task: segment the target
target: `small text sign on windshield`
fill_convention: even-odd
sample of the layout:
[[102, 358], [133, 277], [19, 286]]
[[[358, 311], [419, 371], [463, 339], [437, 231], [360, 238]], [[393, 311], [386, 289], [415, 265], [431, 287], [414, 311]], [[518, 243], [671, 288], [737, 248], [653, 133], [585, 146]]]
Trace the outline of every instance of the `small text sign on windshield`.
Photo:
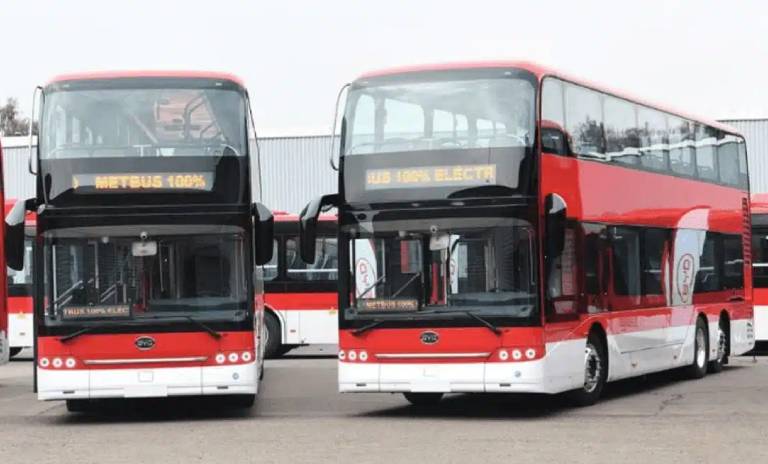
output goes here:
[[129, 191], [152, 190], [180, 190], [211, 191], [214, 177], [212, 172], [154, 173], [122, 173], [100, 174], [76, 174], [72, 176], [72, 189], [77, 190], [84, 189], [102, 191]]
[[496, 183], [496, 164], [478, 164], [472, 165], [434, 166], [401, 168], [371, 169], [366, 170], [366, 190], [390, 189], [422, 187], [472, 186]]
[[130, 317], [130, 305], [97, 305], [95, 306], [70, 306], [62, 308], [62, 318], [67, 320], [80, 319], [105, 318], [117, 318]]
[[419, 308], [418, 300], [414, 299], [361, 299], [358, 304], [358, 309], [362, 311], [417, 311]]

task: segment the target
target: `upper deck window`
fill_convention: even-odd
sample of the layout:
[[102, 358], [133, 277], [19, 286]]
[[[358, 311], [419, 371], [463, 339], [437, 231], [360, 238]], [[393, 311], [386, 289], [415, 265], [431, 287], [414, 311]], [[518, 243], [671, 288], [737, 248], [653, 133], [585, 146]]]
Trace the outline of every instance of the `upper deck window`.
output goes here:
[[410, 74], [371, 79], [354, 84], [349, 95], [345, 117], [346, 128], [345, 155], [471, 148], [532, 147], [534, 139], [535, 80], [517, 70], [470, 70], [471, 72], [447, 72]]
[[213, 81], [206, 85], [189, 85], [183, 79], [118, 79], [107, 81], [81, 81], [71, 84], [55, 84], [46, 91], [42, 123], [40, 157], [46, 159], [117, 157], [150, 157], [244, 155], [246, 151], [246, 111], [244, 94], [240, 91], [227, 88]]

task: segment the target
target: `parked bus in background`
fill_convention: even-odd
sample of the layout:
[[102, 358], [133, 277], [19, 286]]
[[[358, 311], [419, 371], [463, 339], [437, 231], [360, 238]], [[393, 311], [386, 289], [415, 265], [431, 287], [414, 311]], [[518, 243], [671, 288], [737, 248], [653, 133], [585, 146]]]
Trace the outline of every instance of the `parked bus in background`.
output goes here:
[[768, 194], [754, 194], [752, 198], [751, 208], [752, 216], [752, 247], [754, 316], [756, 341], [760, 343], [768, 342]]
[[252, 202], [252, 191], [260, 195], [260, 175], [256, 149], [249, 146], [255, 140], [247, 91], [239, 79], [228, 74], [201, 72], [119, 72], [60, 76], [41, 88], [40, 140], [30, 158], [30, 170], [36, 174], [37, 197], [18, 202], [9, 215], [9, 267], [20, 271], [24, 262], [23, 211], [37, 211], [37, 228], [34, 264], [42, 280], [35, 288], [35, 321], [36, 389], [41, 400], [66, 400], [69, 410], [82, 410], [94, 399], [226, 394], [234, 405], [251, 406], [263, 371], [263, 283], [260, 266], [269, 261], [272, 250], [272, 215], [262, 204]]
[[275, 212], [275, 235], [272, 259], [264, 269], [266, 307], [265, 316], [266, 340], [266, 353], [268, 358], [280, 357], [295, 347], [306, 345], [336, 345], [338, 341], [338, 313], [337, 309], [338, 291], [338, 269], [336, 217], [332, 215], [323, 215], [319, 218], [316, 242], [316, 257], [313, 264], [308, 264], [301, 259], [298, 249], [298, 216], [285, 213]]
[[[32, 300], [33, 278], [33, 265], [32, 252], [35, 233], [35, 213], [28, 213], [25, 218], [24, 243], [24, 260], [23, 267], [19, 272], [7, 267], [8, 338], [11, 358], [19, 354], [23, 349], [32, 347], [34, 343], [33, 332], [33, 304]], [[16, 200], [5, 201], [6, 211], [10, 211]]]
[[[10, 358], [10, 349], [8, 337], [7, 289], [6, 283], [7, 275], [5, 252], [5, 246], [0, 246], [0, 364], [4, 364], [8, 362]], [[4, 205], [3, 217], [7, 210], [4, 198], [4, 181], [2, 165], [3, 157], [2, 145], [0, 142], [0, 205]], [[5, 227], [0, 227], [0, 243], [6, 244], [6, 231]]]
[[687, 117], [585, 83], [529, 63], [494, 62], [416, 67], [367, 74], [349, 85], [341, 127], [339, 194], [316, 198], [302, 212], [302, 257], [312, 260], [317, 214], [329, 204], [339, 207], [339, 389], [343, 392], [402, 392], [413, 404], [435, 404], [447, 392], [568, 392], [577, 404], [594, 404], [606, 382], [682, 366], [693, 378], [721, 370], [729, 357], [749, 351], [754, 345], [751, 280], [748, 171], [744, 138], [726, 126]]

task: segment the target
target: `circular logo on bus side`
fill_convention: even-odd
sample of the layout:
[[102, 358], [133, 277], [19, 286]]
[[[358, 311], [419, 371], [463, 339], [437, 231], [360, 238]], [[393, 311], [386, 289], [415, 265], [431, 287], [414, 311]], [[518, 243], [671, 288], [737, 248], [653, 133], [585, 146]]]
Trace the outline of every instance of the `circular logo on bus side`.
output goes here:
[[695, 271], [695, 262], [693, 256], [690, 254], [685, 254], [679, 258], [677, 269], [677, 291], [681, 301], [681, 303], [686, 304], [690, 303], [693, 290]]
[[147, 336], [139, 336], [134, 342], [135, 345], [139, 350], [144, 351], [152, 349], [156, 343], [154, 338]]
[[436, 332], [432, 331], [425, 331], [420, 334], [420, 339], [423, 344], [431, 345], [437, 343], [439, 339], [439, 335]]

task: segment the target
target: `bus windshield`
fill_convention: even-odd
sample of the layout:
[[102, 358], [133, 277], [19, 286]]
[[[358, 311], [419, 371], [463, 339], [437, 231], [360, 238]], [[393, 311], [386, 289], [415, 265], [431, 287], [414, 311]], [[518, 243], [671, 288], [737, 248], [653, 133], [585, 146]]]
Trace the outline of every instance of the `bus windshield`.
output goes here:
[[181, 235], [164, 234], [159, 231], [142, 241], [137, 233], [134, 237], [91, 234], [78, 238], [65, 235], [46, 238], [45, 245], [46, 323], [50, 325], [69, 324], [97, 320], [134, 320], [191, 317], [214, 320], [240, 320], [246, 317], [248, 288], [246, 276], [244, 234], [240, 231], [233, 233], [208, 233]]
[[151, 157], [244, 155], [246, 146], [246, 106], [243, 94], [239, 91], [214, 88], [137, 88], [57, 89], [46, 93], [42, 124], [40, 154], [42, 159], [121, 157]]
[[361, 155], [377, 153], [485, 148], [528, 147], [533, 145], [535, 130], [535, 81], [515, 70], [484, 71], [481, 75], [454, 71], [378, 78], [358, 82], [350, 89], [345, 115], [346, 129], [344, 155]]
[[462, 220], [443, 221], [435, 220], [418, 220], [379, 222], [373, 231], [359, 233], [350, 243], [352, 268], [351, 310], [356, 317], [377, 314], [421, 314], [470, 311], [482, 315], [500, 317], [529, 318], [534, 316], [537, 298], [536, 283], [536, 240], [533, 226], [525, 220], [510, 218], [469, 218]]

